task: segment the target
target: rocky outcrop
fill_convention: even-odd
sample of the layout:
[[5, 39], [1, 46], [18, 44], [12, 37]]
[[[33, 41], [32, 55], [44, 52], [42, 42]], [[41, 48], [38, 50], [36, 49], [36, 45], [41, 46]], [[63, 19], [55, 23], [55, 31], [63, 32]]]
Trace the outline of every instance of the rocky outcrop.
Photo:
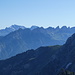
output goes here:
[[60, 69], [62, 70], [59, 72], [60, 73], [56, 75], [75, 75], [75, 72], [71, 72], [67, 70], [64, 69]]

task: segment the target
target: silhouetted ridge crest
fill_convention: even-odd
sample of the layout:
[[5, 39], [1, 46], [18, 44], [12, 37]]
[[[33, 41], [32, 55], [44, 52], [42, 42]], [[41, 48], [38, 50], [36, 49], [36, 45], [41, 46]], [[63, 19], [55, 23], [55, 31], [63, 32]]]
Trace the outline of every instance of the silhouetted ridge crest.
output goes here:
[[75, 33], [70, 37], [68, 38], [65, 44], [66, 45], [75, 45]]

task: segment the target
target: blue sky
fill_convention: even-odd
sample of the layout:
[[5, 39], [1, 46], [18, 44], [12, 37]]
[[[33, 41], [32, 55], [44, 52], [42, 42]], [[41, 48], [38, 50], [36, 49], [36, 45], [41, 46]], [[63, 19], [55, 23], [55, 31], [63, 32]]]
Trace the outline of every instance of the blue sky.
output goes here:
[[3, 28], [7, 27], [14, 24], [23, 25], [27, 27], [29, 27], [33, 25], [41, 26], [46, 27], [51, 26], [53, 27], [60, 26], [60, 27], [64, 25], [69, 26], [75, 26], [75, 0], [0, 0], [0, 29]]

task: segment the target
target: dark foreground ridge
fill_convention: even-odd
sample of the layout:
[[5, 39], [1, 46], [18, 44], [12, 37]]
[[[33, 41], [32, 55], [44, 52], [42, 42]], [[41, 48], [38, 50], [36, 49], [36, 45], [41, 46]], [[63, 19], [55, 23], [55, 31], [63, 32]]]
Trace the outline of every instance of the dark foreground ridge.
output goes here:
[[57, 75], [60, 73], [60, 74], [61, 75], [62, 73], [61, 74], [60, 71], [63, 67], [65, 70], [66, 71], [70, 71], [72, 72], [69, 72], [73, 74], [75, 71], [75, 34], [73, 34], [70, 38], [69, 37], [67, 41], [63, 46], [55, 45], [57, 46], [53, 46], [41, 47], [35, 50], [30, 50], [23, 53], [17, 55], [9, 59], [5, 60], [1, 60], [0, 63], [0, 74], [3, 75]]
[[3, 75], [34, 75], [38, 72], [45, 66], [49, 63], [51, 56], [57, 52], [58, 49], [59, 51], [60, 46], [52, 46], [50, 47], [41, 47], [35, 50], [30, 50], [23, 53], [17, 55], [9, 59], [0, 61], [0, 74]]

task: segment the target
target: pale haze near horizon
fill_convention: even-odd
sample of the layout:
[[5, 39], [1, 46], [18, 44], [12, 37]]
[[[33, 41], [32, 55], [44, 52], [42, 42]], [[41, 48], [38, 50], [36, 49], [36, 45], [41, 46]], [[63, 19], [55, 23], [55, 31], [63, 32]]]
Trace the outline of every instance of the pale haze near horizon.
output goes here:
[[0, 0], [0, 29], [7, 27], [8, 27], [14, 24], [21, 25], [27, 27], [29, 27], [33, 25], [46, 27], [53, 26], [51, 27], [61, 26], [59, 27], [64, 26], [68, 26], [72, 27], [75, 26], [75, 0]]

